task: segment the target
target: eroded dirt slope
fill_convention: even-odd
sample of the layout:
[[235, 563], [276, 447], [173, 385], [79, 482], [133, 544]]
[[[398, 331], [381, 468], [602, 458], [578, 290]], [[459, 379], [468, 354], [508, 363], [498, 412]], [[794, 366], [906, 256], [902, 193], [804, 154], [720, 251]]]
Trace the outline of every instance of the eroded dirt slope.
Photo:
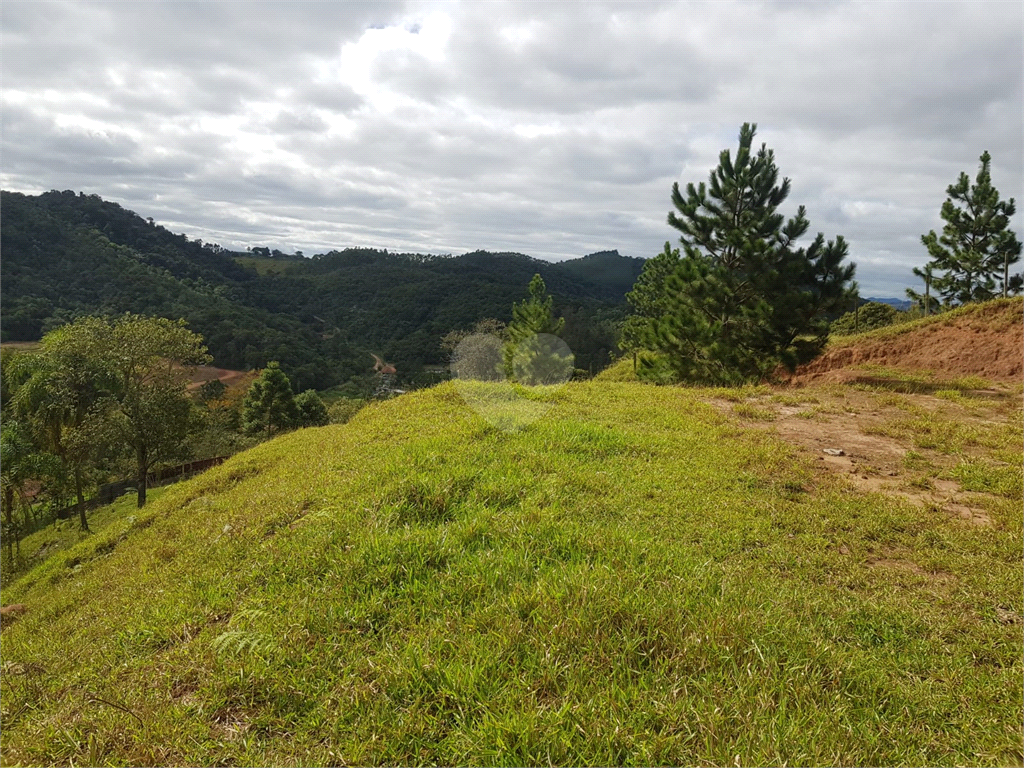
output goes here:
[[871, 375], [854, 369], [873, 366], [910, 371], [928, 371], [944, 377], [975, 376], [998, 382], [1020, 382], [1024, 373], [1024, 300], [1018, 299], [990, 302], [904, 329], [896, 327], [877, 333], [837, 340], [819, 358], [799, 368], [790, 380], [791, 384], [862, 381]]

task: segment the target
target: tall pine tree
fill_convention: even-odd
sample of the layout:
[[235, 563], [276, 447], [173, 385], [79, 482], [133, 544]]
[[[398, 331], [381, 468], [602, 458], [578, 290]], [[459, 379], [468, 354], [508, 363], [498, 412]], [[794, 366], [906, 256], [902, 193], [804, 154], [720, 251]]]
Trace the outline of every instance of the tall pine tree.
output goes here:
[[1019, 292], [1023, 282], [1020, 274], [1010, 276], [1010, 266], [1020, 261], [1022, 245], [1008, 225], [1016, 210], [1014, 199], [1000, 200], [998, 190], [992, 186], [990, 169], [991, 157], [986, 150], [980, 157], [981, 165], [973, 186], [966, 173], [961, 173], [957, 183], [947, 187], [947, 200], [943, 203], [940, 214], [945, 223], [940, 237], [932, 230], [921, 238], [932, 259], [931, 267], [944, 273], [932, 283], [948, 304], [964, 304]]
[[665, 279], [664, 313], [651, 323], [646, 346], [666, 353], [677, 374], [684, 380], [711, 383], [737, 383], [769, 375], [780, 363], [792, 368], [818, 354], [827, 337], [827, 315], [847, 304], [857, 285], [852, 282], [855, 266], [844, 262], [848, 248], [842, 236], [826, 243], [821, 233], [805, 249], [794, 244], [810, 228], [802, 205], [788, 222], [778, 210], [790, 193], [790, 179], [784, 178], [781, 183], [773, 152], [763, 144], [755, 153], [752, 147], [757, 125], [745, 124], [740, 129], [738, 150], [734, 159], [729, 150], [723, 150], [707, 184], [687, 184], [685, 196], [675, 183], [671, 197], [676, 210], [668, 214], [668, 223], [680, 231], [683, 256], [673, 273]]
[[505, 372], [510, 380], [525, 384], [551, 384], [565, 382], [572, 374], [574, 360], [566, 345], [554, 336], [564, 328], [564, 318], [554, 319], [553, 314], [553, 298], [547, 294], [545, 283], [539, 274], [535, 274], [529, 285], [529, 297], [522, 302], [513, 305], [512, 321], [507, 328], [507, 342], [503, 350]]

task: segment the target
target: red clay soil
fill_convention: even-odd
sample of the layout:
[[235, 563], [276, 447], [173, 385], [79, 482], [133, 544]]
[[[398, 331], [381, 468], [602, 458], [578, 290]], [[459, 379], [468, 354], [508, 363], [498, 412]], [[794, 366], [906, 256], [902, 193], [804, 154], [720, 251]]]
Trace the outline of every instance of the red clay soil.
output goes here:
[[1019, 299], [978, 306], [977, 310], [948, 320], [941, 319], [887, 338], [868, 337], [843, 346], [828, 349], [821, 356], [805, 366], [801, 366], [789, 380], [791, 384], [846, 382], [857, 379], [859, 373], [851, 368], [869, 365], [909, 371], [930, 372], [945, 379], [973, 375], [997, 382], [1021, 382], [1024, 369], [1024, 305]]
[[248, 379], [255, 378], [254, 373], [245, 371], [218, 368], [210, 366], [197, 366], [192, 374], [188, 389], [193, 390], [214, 379], [218, 379], [228, 387], [244, 382]]

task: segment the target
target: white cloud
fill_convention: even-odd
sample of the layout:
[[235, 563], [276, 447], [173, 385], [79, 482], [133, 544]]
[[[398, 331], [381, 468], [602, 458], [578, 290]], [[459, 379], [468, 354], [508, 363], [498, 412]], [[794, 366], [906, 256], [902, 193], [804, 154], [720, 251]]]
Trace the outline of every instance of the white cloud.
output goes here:
[[194, 236], [228, 245], [263, 244], [310, 253], [351, 244], [454, 252], [488, 247], [559, 259], [606, 248], [649, 257], [677, 235], [665, 224], [671, 183], [704, 181], [722, 149], [734, 147], [740, 123], [753, 120], [794, 187], [786, 210], [806, 204], [812, 232], [847, 236], [864, 293], [898, 296], [913, 280], [909, 269], [925, 260], [920, 233], [942, 226], [938, 214], [946, 188], [962, 170], [974, 174], [982, 149], [993, 153], [993, 180], [1005, 197], [1022, 195], [1022, 13], [1019, 3], [588, 3], [585, 15], [575, 5], [502, 2], [350, 3], [6, 2], [0, 6], [3, 37], [2, 186], [30, 192], [67, 187], [99, 194]]

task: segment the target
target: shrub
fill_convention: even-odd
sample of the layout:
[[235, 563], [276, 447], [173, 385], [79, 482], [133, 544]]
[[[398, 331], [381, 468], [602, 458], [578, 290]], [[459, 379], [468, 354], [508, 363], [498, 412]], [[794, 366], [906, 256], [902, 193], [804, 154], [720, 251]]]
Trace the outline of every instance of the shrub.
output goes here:
[[895, 324], [901, 320], [903, 313], [889, 305], [877, 302], [868, 302], [860, 307], [858, 313], [848, 312], [832, 323], [830, 327], [830, 335], [846, 335], [875, 329]]

